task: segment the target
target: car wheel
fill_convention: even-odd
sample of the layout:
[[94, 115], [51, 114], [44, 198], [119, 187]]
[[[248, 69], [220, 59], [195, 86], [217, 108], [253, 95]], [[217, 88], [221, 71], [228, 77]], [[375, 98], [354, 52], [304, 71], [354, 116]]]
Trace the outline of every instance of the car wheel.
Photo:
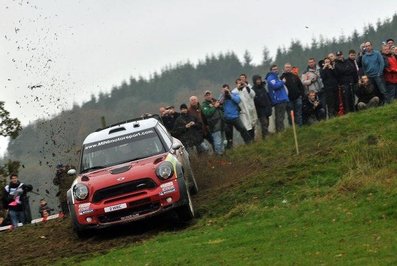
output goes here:
[[92, 237], [94, 234], [93, 230], [87, 229], [81, 229], [76, 223], [76, 221], [72, 220], [72, 225], [74, 233], [76, 234], [79, 239], [86, 239]]
[[189, 175], [189, 183], [193, 185], [190, 188], [190, 192], [192, 195], [196, 195], [198, 192], [199, 191], [198, 186], [196, 181], [191, 167], [190, 166]]
[[188, 189], [186, 191], [186, 195], [188, 202], [188, 204], [186, 204], [178, 208], [176, 211], [178, 215], [180, 221], [185, 222], [192, 220], [194, 217], [194, 210], [192, 201], [190, 193]]

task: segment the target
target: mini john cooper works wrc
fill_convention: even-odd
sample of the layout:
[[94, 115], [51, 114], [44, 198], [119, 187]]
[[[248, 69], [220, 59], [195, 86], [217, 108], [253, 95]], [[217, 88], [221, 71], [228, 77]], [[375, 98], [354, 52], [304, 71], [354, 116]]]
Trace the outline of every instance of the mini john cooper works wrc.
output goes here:
[[74, 229], [78, 235], [83, 235], [89, 230], [138, 220], [170, 210], [175, 210], [181, 220], [190, 220], [195, 216], [191, 198], [191, 194], [197, 193], [198, 189], [190, 164], [189, 155], [180, 141], [170, 135], [158, 119], [152, 118], [136, 119], [108, 127], [97, 131], [87, 136], [83, 143], [82, 148], [79, 173], [67, 193], [67, 201]]

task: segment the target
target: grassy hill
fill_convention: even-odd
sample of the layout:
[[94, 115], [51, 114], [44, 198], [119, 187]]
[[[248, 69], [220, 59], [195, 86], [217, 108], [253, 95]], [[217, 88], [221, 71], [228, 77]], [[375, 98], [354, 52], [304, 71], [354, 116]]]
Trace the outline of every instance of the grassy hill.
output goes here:
[[[267, 141], [239, 147], [222, 159], [203, 159], [195, 162], [196, 174], [201, 190], [194, 200], [199, 216], [190, 226], [179, 226], [172, 218], [162, 218], [115, 229], [82, 242], [72, 235], [67, 220], [36, 226], [27, 226], [17, 231], [3, 234], [0, 248], [2, 256], [0, 264], [4, 265], [10, 262], [9, 254], [24, 240], [28, 246], [17, 260], [12, 260], [13, 264], [23, 263], [44, 264], [54, 260], [61, 264], [79, 262], [83, 265], [218, 265], [222, 264], [231, 265], [342, 264], [396, 264], [397, 212], [397, 104], [348, 115], [297, 130], [301, 155], [295, 154], [292, 130], [287, 130], [284, 134], [274, 135]], [[35, 248], [44, 253], [32, 255]], [[50, 247], [57, 242], [57, 251]], [[31, 235], [30, 239], [26, 241], [26, 235]]]

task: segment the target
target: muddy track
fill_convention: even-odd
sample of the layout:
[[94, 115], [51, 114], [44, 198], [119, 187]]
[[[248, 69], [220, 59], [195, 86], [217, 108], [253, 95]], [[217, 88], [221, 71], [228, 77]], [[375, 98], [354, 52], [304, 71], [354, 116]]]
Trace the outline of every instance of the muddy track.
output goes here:
[[139, 243], [164, 232], [177, 232], [191, 226], [205, 214], [205, 209], [199, 208], [210, 201], [214, 200], [221, 191], [235, 183], [237, 179], [241, 179], [245, 172], [237, 171], [235, 169], [244, 169], [224, 159], [212, 160], [194, 160], [195, 175], [201, 191], [193, 198], [196, 209], [200, 210], [197, 218], [189, 224], [182, 224], [178, 222], [176, 215], [172, 212], [155, 217], [150, 219], [129, 224], [110, 228], [100, 231], [94, 236], [83, 240], [79, 239], [73, 234], [69, 218], [67, 217], [61, 220], [49, 221], [43, 224], [25, 226], [12, 232], [2, 232], [0, 244], [0, 265], [41, 265], [50, 263], [66, 257], [76, 256], [76, 259], [82, 258], [86, 258], [107, 252], [113, 248], [118, 248], [136, 243]]

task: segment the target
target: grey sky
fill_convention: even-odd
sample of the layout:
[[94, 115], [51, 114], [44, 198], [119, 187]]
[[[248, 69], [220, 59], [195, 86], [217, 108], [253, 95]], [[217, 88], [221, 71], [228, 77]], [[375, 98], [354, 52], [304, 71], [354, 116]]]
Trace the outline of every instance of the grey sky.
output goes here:
[[[237, 1], [230, 0], [206, 1], [158, 0], [147, 1], [133, 0], [79, 0], [0, 0], [0, 100], [5, 101], [7, 109], [26, 124], [39, 118], [47, 118], [64, 109], [70, 108], [74, 102], [79, 104], [89, 99], [91, 94], [106, 92], [131, 76], [147, 76], [154, 71], [158, 71], [166, 65], [188, 60], [194, 63], [208, 54], [230, 51], [234, 51], [241, 57], [246, 49], [250, 51], [256, 64], [261, 60], [262, 49], [266, 44], [273, 56], [278, 46], [288, 46], [292, 39], [298, 39], [305, 43], [310, 43], [312, 38], [320, 35], [329, 38], [343, 34], [348, 35], [356, 28], [361, 32], [364, 25], [393, 16], [395, 9], [390, 8], [392, 1], [381, 0], [377, 1], [324, 1], [312, 0], [290, 1], [257, 1], [253, 0]], [[4, 139], [0, 143], [0, 150], [4, 150]]]

